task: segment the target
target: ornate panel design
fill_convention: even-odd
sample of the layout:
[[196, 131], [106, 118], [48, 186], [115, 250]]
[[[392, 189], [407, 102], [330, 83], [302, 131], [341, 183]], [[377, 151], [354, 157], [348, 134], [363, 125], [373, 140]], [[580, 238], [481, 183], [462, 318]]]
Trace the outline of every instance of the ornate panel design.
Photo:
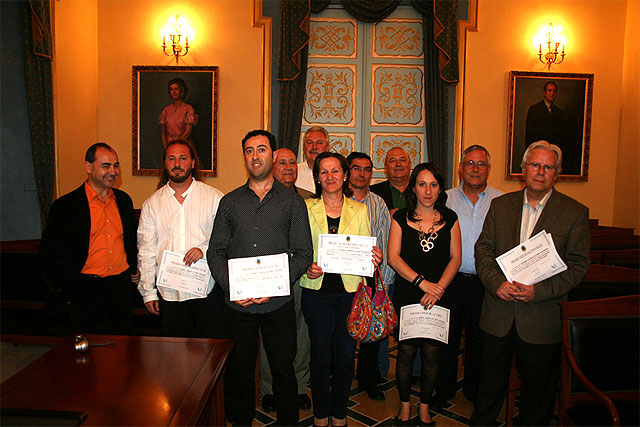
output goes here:
[[355, 126], [355, 89], [356, 65], [331, 66], [315, 64], [309, 64], [307, 71], [307, 85], [303, 118], [303, 126], [314, 125], [347, 126]]
[[328, 18], [323, 19], [317, 18], [312, 18], [310, 23], [309, 46], [309, 57], [314, 58], [314, 57], [325, 58], [329, 57], [334, 58], [356, 58], [357, 42], [357, 20], [353, 19], [340, 19], [336, 18], [332, 19]]
[[424, 144], [424, 134], [420, 133], [371, 133], [370, 148], [371, 157], [373, 162], [375, 172], [384, 171], [384, 161], [387, 153], [391, 148], [399, 146], [405, 150], [411, 158], [412, 168], [421, 163], [423, 158], [422, 151]]
[[423, 57], [423, 31], [422, 22], [418, 20], [384, 20], [374, 25], [373, 30], [373, 57], [415, 58], [419, 58]]
[[355, 145], [355, 133], [330, 133], [330, 151], [339, 153], [346, 157], [352, 152], [356, 150]]
[[389, 125], [416, 126], [424, 126], [423, 81], [423, 67], [418, 65], [412, 66], [404, 66], [400, 65], [394, 66], [374, 64], [372, 70], [371, 89], [372, 93], [371, 114], [371, 126]]
[[[339, 153], [346, 157], [352, 152], [356, 150], [355, 144], [356, 134], [354, 133], [336, 133], [329, 131], [329, 151]], [[300, 133], [299, 146], [299, 155], [302, 159], [303, 152], [302, 150], [304, 134], [305, 129]]]

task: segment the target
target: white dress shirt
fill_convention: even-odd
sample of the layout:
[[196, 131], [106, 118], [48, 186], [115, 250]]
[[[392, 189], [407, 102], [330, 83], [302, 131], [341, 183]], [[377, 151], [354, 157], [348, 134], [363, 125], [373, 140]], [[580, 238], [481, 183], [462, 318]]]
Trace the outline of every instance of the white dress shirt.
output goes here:
[[313, 177], [313, 173], [311, 168], [309, 168], [305, 160], [297, 165], [298, 173], [297, 179], [295, 185], [300, 188], [304, 189], [311, 192], [315, 194], [316, 189], [315, 184]]
[[530, 238], [537, 222], [553, 190], [552, 188], [538, 203], [535, 207], [531, 206], [528, 201], [526, 190], [524, 192], [524, 197], [520, 233], [520, 244]]
[[[175, 197], [175, 192], [168, 184], [159, 189], [143, 203], [137, 234], [138, 246], [138, 267], [141, 274], [138, 288], [145, 302], [158, 300], [157, 291], [166, 301], [183, 301], [202, 297], [193, 294], [162, 287], [156, 289], [156, 275], [164, 250], [185, 254], [190, 249], [196, 247], [202, 251], [204, 260], [220, 199], [224, 196], [222, 192], [194, 179], [188, 189], [183, 194], [184, 200], [181, 205]], [[210, 293], [215, 283], [212, 276], [209, 282], [206, 293]]]

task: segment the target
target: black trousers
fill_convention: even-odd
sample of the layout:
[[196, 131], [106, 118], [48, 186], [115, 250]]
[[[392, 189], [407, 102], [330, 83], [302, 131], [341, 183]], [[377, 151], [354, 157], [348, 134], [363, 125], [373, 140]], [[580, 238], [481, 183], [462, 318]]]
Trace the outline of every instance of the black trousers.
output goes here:
[[228, 308], [225, 302], [223, 292], [219, 286], [214, 286], [212, 290], [207, 297], [181, 301], [167, 301], [160, 297], [159, 302], [160, 313], [163, 335], [174, 337], [213, 338], [228, 338], [227, 324]]
[[509, 333], [503, 337], [497, 337], [482, 331], [482, 352], [479, 388], [470, 422], [474, 426], [486, 426], [493, 422], [501, 409], [505, 399], [508, 386], [509, 373], [514, 350], [517, 354], [518, 370], [522, 380], [522, 387], [520, 397], [520, 412], [515, 421], [520, 425], [540, 426], [549, 425], [554, 408], [557, 389], [557, 382], [560, 354], [560, 343], [546, 344], [533, 344], [524, 342], [518, 335], [514, 324]]
[[69, 311], [75, 333], [110, 334], [127, 335], [131, 333], [132, 319], [132, 294], [133, 288], [130, 273], [126, 271], [118, 275], [103, 277], [79, 274], [77, 279], [71, 286], [69, 298], [70, 302]]
[[360, 342], [359, 345], [358, 359], [356, 371], [356, 375], [359, 387], [368, 387], [376, 384], [380, 376], [378, 365], [378, 355], [380, 347], [380, 341], [374, 341], [376, 342], [364, 343]]
[[298, 419], [297, 383], [293, 365], [296, 352], [296, 323], [293, 300], [278, 309], [268, 313], [256, 314], [241, 312], [232, 308], [230, 309], [231, 337], [237, 342], [230, 356], [229, 368], [225, 382], [225, 389], [227, 416], [235, 425], [246, 425], [250, 426], [255, 414], [255, 369], [258, 352], [258, 331], [261, 334], [273, 379], [273, 389], [277, 410], [277, 424], [289, 426], [297, 425]]
[[449, 343], [440, 348], [438, 374], [436, 389], [437, 393], [446, 396], [454, 394], [457, 390], [458, 357], [463, 327], [465, 332], [465, 346], [464, 369], [463, 392], [468, 396], [474, 397], [477, 393], [478, 379], [480, 363], [480, 333], [479, 322], [483, 299], [484, 289], [478, 277], [474, 275], [458, 273], [447, 289], [446, 296], [450, 312], [450, 320]]

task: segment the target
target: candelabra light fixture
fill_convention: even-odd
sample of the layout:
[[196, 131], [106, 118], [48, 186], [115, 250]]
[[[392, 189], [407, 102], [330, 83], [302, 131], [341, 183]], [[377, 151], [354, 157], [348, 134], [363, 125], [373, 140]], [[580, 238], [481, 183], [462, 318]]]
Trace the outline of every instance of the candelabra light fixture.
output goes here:
[[[180, 56], [187, 56], [189, 49], [189, 33], [191, 33], [191, 29], [185, 19], [181, 18], [179, 14], [176, 14], [176, 16], [171, 18], [167, 26], [163, 32], [163, 45], [162, 43], [163, 52], [168, 56], [174, 56], [177, 64]], [[168, 37], [170, 44], [166, 43]]]
[[542, 29], [537, 38], [539, 47], [538, 58], [542, 63], [547, 65], [549, 71], [552, 64], [559, 64], [563, 62], [565, 55], [565, 46], [566, 40], [561, 26], [554, 27], [552, 23], [550, 23]]

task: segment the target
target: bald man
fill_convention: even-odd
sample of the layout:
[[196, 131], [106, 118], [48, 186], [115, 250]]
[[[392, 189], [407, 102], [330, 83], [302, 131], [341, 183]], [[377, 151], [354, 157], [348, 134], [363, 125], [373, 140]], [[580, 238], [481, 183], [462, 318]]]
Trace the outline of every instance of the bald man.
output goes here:
[[388, 180], [375, 184], [370, 187], [371, 191], [383, 198], [392, 215], [395, 209], [405, 208], [405, 201], [403, 192], [408, 187], [411, 170], [411, 159], [405, 150], [400, 147], [394, 147], [388, 151], [385, 160], [385, 167]]

